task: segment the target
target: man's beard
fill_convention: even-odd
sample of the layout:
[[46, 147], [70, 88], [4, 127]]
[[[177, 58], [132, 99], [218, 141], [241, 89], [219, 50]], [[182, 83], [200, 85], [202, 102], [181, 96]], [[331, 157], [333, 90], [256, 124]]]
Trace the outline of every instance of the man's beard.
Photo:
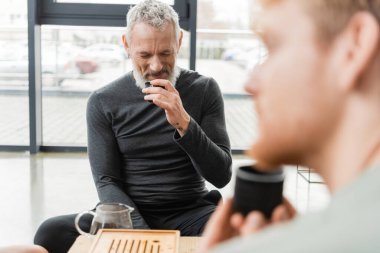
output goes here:
[[136, 81], [136, 85], [142, 89], [145, 88], [145, 83], [151, 80], [148, 79], [144, 77], [150, 74], [157, 75], [161, 74], [160, 73], [160, 72], [167, 73], [168, 73], [168, 77], [167, 80], [169, 80], [174, 87], [176, 84], [176, 82], [180, 74], [180, 68], [175, 65], [177, 64], [174, 64], [174, 66], [172, 70], [167, 69], [169, 68], [164, 67], [159, 73], [154, 73], [147, 71], [144, 75], [137, 69], [135, 64], [132, 61], [133, 70], [133, 74]]

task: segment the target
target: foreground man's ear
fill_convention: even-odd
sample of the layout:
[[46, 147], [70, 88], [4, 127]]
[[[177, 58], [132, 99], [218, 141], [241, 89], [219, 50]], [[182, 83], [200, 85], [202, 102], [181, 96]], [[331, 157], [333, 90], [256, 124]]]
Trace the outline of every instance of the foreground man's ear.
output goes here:
[[336, 46], [341, 55], [339, 61], [340, 69], [339, 73], [341, 73], [338, 80], [343, 89], [348, 90], [357, 88], [360, 84], [360, 80], [366, 73], [369, 67], [375, 59], [378, 53], [380, 42], [380, 27], [375, 17], [369, 13], [364, 11], [356, 14], [351, 18], [343, 32], [338, 37]]

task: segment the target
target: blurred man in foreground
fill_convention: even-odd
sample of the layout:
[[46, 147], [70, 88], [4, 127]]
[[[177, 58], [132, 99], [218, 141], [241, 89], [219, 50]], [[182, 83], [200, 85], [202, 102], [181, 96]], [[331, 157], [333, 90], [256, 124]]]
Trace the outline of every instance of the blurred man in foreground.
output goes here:
[[263, 40], [269, 51], [267, 60], [252, 73], [246, 88], [253, 96], [260, 119], [259, 124], [260, 134], [258, 140], [249, 152], [251, 156], [269, 167], [280, 164], [298, 164], [314, 168], [321, 175], [332, 195], [331, 203], [324, 211], [295, 218], [291, 221], [278, 222], [293, 215], [290, 209], [282, 217], [273, 215], [271, 221], [266, 221], [261, 213], [253, 212], [245, 218], [231, 212], [231, 200], [218, 207], [207, 226], [204, 234], [205, 238], [200, 252], [283, 252], [378, 252], [380, 248], [379, 232], [380, 222], [380, 48], [380, 0], [262, 0], [264, 11], [260, 24]]

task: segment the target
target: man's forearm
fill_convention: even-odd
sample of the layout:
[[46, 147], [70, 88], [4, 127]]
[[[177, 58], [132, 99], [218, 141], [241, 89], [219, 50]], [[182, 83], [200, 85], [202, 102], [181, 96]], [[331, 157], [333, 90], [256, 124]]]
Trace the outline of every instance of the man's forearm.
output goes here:
[[192, 118], [187, 132], [185, 136], [181, 137], [176, 134], [174, 138], [181, 147], [190, 157], [194, 166], [200, 174], [202, 176], [216, 187], [220, 188], [226, 185], [231, 180], [231, 168], [232, 160], [228, 143], [226, 139], [226, 146], [222, 145], [219, 146], [212, 141], [195, 121]]

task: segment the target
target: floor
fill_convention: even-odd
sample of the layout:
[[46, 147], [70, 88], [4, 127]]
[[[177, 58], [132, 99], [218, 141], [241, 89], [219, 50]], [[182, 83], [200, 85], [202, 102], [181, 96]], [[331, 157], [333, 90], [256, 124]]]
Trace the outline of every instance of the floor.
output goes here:
[[[34, 233], [39, 224], [46, 218], [62, 214], [75, 213], [92, 208], [97, 202], [97, 196], [90, 171], [88, 159], [86, 153], [41, 153], [37, 155], [29, 155], [29, 153], [0, 153], [0, 176], [1, 180], [0, 187], [0, 225], [0, 246], [14, 244], [32, 243]], [[295, 167], [287, 167], [284, 194], [300, 212], [315, 211], [324, 207], [329, 201], [329, 194], [324, 184], [318, 183], [309, 183], [299, 175]], [[242, 156], [234, 156], [233, 169], [240, 165], [252, 162]], [[223, 197], [231, 196], [233, 192], [234, 179], [228, 185], [221, 190]], [[313, 172], [310, 177], [314, 181], [321, 181]], [[211, 184], [207, 186], [212, 190]]]

